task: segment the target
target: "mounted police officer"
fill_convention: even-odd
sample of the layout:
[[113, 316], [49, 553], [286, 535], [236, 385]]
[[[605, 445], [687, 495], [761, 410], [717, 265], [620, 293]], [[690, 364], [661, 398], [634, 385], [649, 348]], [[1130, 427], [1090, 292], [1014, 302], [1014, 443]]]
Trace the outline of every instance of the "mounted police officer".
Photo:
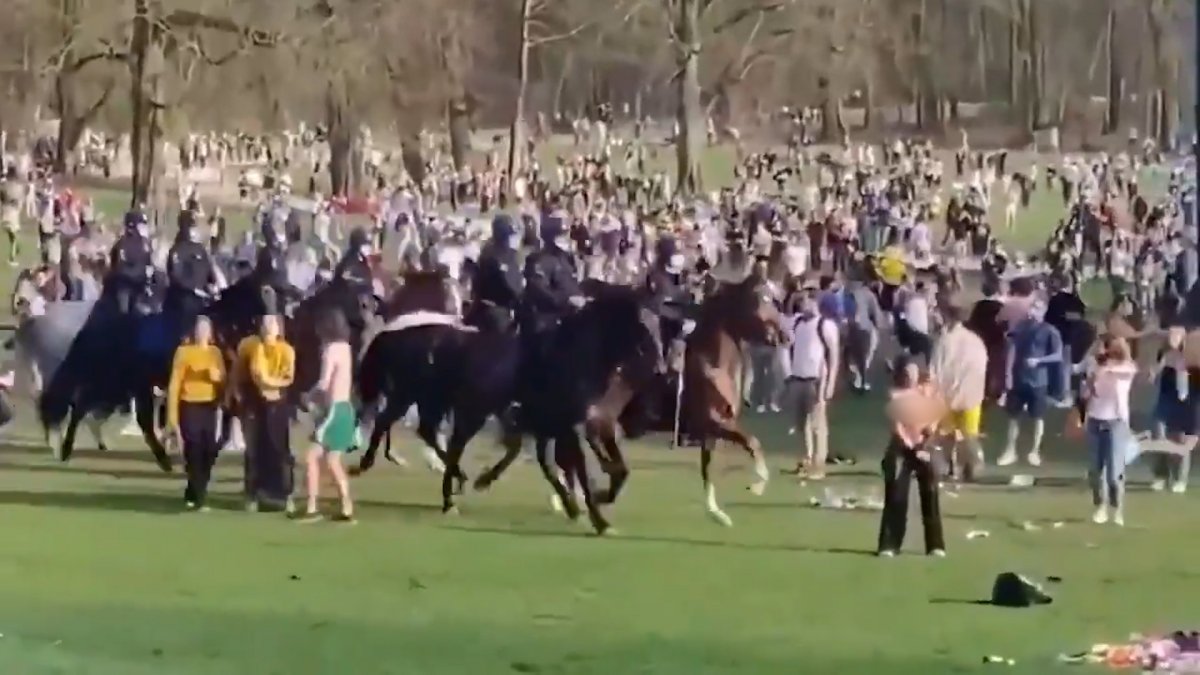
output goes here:
[[507, 331], [512, 325], [514, 316], [520, 304], [524, 281], [522, 276], [518, 252], [521, 236], [512, 218], [506, 214], [499, 214], [492, 220], [491, 239], [480, 255], [473, 281], [474, 302], [468, 314], [468, 323], [486, 330]]
[[149, 238], [149, 224], [145, 214], [136, 209], [126, 214], [124, 232], [114, 245], [110, 254], [110, 272], [107, 284], [111, 286], [115, 298], [118, 311], [122, 314], [128, 314], [134, 311], [144, 299], [155, 272]]
[[[286, 257], [286, 234], [281, 230], [264, 223], [262, 230], [264, 244], [257, 252], [253, 276], [262, 287], [274, 290], [272, 306], [265, 307], [267, 313], [283, 314], [289, 299], [298, 299], [300, 295], [297, 289], [293, 288], [287, 278]], [[264, 305], [267, 298], [264, 293]]]
[[169, 253], [167, 264], [168, 285], [165, 302], [166, 309], [182, 317], [186, 326], [202, 311], [214, 288], [215, 276], [213, 264], [206, 247], [204, 233], [196, 223], [192, 212], [186, 211], [180, 215], [179, 234]]
[[540, 231], [543, 248], [529, 255], [524, 266], [525, 291], [522, 296], [518, 317], [520, 328], [523, 370], [526, 374], [521, 383], [522, 392], [517, 400], [523, 400], [542, 372], [540, 366], [554, 330], [563, 318], [584, 305], [586, 301], [577, 282], [574, 257], [569, 253], [570, 239], [561, 214], [555, 213], [544, 219]]
[[654, 264], [647, 274], [646, 287], [650, 309], [660, 318], [662, 341], [668, 357], [675, 341], [686, 337], [694, 325], [689, 316], [693, 303], [693, 297], [683, 273], [685, 258], [678, 250], [675, 239], [670, 236], [665, 236], [656, 243], [656, 258]]
[[364, 292], [374, 294], [373, 277], [368, 259], [374, 250], [368, 234], [363, 228], [356, 228], [349, 234], [347, 250], [334, 270], [334, 278], [347, 282], [353, 286], [364, 289]]

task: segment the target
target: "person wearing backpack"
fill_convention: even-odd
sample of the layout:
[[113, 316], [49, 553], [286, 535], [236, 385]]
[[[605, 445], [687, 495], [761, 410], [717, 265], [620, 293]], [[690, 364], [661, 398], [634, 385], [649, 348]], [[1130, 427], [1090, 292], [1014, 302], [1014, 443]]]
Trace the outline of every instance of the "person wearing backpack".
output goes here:
[[804, 473], [813, 480], [824, 478], [828, 452], [828, 430], [827, 408], [835, 390], [840, 358], [840, 337], [836, 323], [819, 312], [814, 289], [806, 289], [799, 299], [797, 311], [783, 320], [790, 337], [789, 373], [787, 380], [796, 412], [795, 429], [802, 431], [805, 456], [798, 464], [794, 472], [798, 475]]

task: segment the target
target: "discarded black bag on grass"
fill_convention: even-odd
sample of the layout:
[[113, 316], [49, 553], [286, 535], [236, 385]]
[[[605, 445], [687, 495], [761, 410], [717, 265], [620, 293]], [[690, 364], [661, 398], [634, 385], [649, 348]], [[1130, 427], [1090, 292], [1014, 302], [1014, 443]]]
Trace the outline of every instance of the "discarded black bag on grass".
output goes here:
[[1027, 607], [1052, 603], [1053, 599], [1044, 591], [1040, 585], [1015, 572], [1006, 572], [998, 575], [994, 581], [991, 601], [993, 605], [1004, 607]]

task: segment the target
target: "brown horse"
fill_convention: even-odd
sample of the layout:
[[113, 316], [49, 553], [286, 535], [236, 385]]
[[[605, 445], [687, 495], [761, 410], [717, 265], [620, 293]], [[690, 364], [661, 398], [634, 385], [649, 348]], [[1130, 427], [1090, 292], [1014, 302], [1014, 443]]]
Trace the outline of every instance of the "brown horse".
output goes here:
[[742, 429], [738, 421], [741, 403], [739, 384], [742, 378], [743, 350], [746, 343], [782, 345], [786, 340], [779, 312], [761, 280], [752, 277], [735, 284], [722, 284], [702, 303], [694, 332], [689, 336], [684, 359], [683, 386], [680, 414], [683, 425], [701, 444], [701, 474], [706, 494], [706, 508], [709, 514], [721, 524], [732, 525], [732, 519], [719, 507], [711, 471], [712, 454], [718, 439], [735, 443], [748, 453], [755, 463], [756, 480], [749, 489], [760, 496], [765, 490], [769, 474], [760, 443], [756, 437]]

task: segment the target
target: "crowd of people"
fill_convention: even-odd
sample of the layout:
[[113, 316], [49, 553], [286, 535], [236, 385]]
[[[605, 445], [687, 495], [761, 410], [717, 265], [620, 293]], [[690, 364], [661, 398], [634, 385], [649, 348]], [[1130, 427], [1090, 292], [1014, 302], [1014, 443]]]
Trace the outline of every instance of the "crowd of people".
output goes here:
[[[827, 153], [790, 140], [785, 153], [742, 153], [734, 185], [693, 199], [677, 198], [664, 175], [646, 171], [649, 142], [607, 135], [598, 142], [576, 132], [575, 153], [545, 172], [531, 153], [511, 183], [492, 156], [479, 171], [428, 165], [424, 176], [379, 170], [369, 222], [350, 233], [347, 253], [335, 262], [334, 245], [343, 230], [337, 204], [313, 194], [302, 210], [291, 197], [291, 177], [279, 175], [243, 242], [233, 243], [220, 213], [204, 214], [194, 194], [182, 194], [177, 242], [161, 245], [144, 211], [130, 211], [120, 237], [109, 241], [90, 204], [48, 180], [31, 180], [10, 169], [0, 193], [0, 219], [11, 234], [14, 261], [19, 230], [27, 220], [39, 228], [43, 263], [27, 280], [36, 289], [22, 309], [36, 316], [46, 301], [94, 300], [102, 287], [113, 289], [122, 313], [167, 309], [201, 316], [206, 302], [243, 274], [264, 273], [281, 302], [261, 319], [261, 335], [238, 346], [234, 369], [226, 373], [207, 321], [197, 320], [190, 342], [178, 350], [169, 390], [167, 427], [177, 431], [189, 469], [186, 502], [202, 508], [215, 455], [216, 402], [228, 392], [253, 384], [255, 407], [242, 424], [257, 452], [248, 454], [246, 496], [251, 509], [266, 501], [293, 510], [287, 411], [276, 410], [292, 369], [278, 323], [289, 304], [334, 279], [350, 279], [386, 296], [390, 281], [380, 268], [441, 270], [457, 290], [452, 313], [505, 330], [537, 335], [586, 303], [583, 280], [640, 286], [660, 322], [667, 350], [683, 349], [700, 301], [720, 283], [756, 276], [782, 313], [787, 346], [746, 345], [742, 395], [755, 414], [787, 414], [800, 446], [795, 474], [822, 481], [830, 464], [847, 460], [828, 421], [838, 400], [871, 391], [886, 360], [892, 437], [884, 456], [885, 501], [878, 552], [893, 556], [902, 546], [910, 479], [917, 478], [928, 553], [944, 556], [937, 487], [946, 480], [977, 481], [987, 462], [980, 429], [985, 409], [1000, 411], [1008, 420], [1007, 435], [993, 462], [1002, 468], [1019, 462], [1022, 420], [1031, 422], [1025, 462], [1040, 467], [1049, 408], [1073, 409], [1088, 440], [1096, 522], [1125, 523], [1124, 473], [1134, 435], [1129, 399], [1141, 342], [1161, 331], [1167, 338], [1152, 371], [1159, 395], [1148, 434], [1183, 445], [1195, 442], [1200, 371], [1185, 351], [1189, 293], [1200, 273], [1195, 242], [1194, 193], [1183, 185], [1186, 175], [1147, 145], [1121, 152], [1016, 163], [1007, 152], [973, 152], [965, 137], [948, 170], [930, 143], [902, 140], [880, 146], [850, 143]], [[320, 464], [355, 445], [350, 352], [344, 327], [322, 327], [326, 340], [321, 381], [328, 412], [308, 462], [308, 516], [315, 516]], [[1058, 200], [1061, 215], [1042, 251], [1009, 253], [999, 240], [1029, 225], [1026, 211]], [[1155, 489], [1187, 490], [1188, 453], [1157, 462]], [[1080, 294], [1083, 284], [1106, 277], [1114, 300], [1102, 326]], [[337, 459], [327, 461], [342, 498], [341, 518], [354, 518], [346, 475]], [[1149, 167], [1169, 175], [1166, 185], [1142, 188]]]

